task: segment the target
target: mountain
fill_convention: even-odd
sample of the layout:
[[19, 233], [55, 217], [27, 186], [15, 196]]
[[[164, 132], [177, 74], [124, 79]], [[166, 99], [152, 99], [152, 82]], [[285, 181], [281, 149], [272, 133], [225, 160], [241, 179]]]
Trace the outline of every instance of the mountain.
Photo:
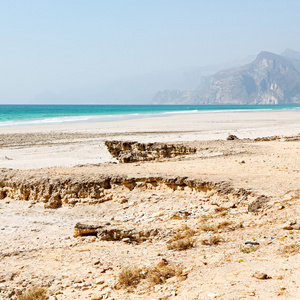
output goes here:
[[[252, 61], [252, 56], [244, 57], [218, 65], [210, 65], [198, 67], [189, 67], [181, 68], [169, 71], [155, 71], [148, 73], [129, 76], [117, 79], [104, 83], [99, 82], [96, 86], [81, 87], [67, 89], [61, 92], [45, 91], [37, 94], [30, 100], [30, 104], [83, 104], [150, 104], [155, 94], [160, 90], [180, 90], [178, 91], [186, 90], [193, 91], [203, 76], [209, 76], [225, 68], [234, 67]], [[189, 99], [190, 93], [182, 97]], [[174, 99], [172, 94], [171, 98]]]
[[258, 104], [289, 104], [300, 103], [300, 60], [298, 60], [298, 55], [296, 51], [286, 50], [283, 55], [279, 55], [264, 51], [258, 54], [254, 61], [246, 65], [221, 71], [209, 77], [203, 77], [198, 87], [193, 91], [188, 92], [186, 91], [168, 91], [158, 92], [153, 99], [153, 104], [228, 104], [226, 105], [235, 104], [247, 105]]

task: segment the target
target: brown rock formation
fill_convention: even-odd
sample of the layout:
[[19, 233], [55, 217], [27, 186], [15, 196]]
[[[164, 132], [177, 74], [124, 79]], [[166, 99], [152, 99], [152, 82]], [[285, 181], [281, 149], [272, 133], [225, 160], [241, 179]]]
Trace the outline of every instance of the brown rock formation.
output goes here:
[[180, 144], [149, 143], [141, 143], [129, 141], [106, 141], [105, 144], [113, 157], [117, 158], [119, 162], [126, 163], [141, 161], [148, 161], [158, 159], [166, 158], [170, 158], [182, 155], [186, 155], [195, 154], [197, 150], [195, 147], [190, 147]]

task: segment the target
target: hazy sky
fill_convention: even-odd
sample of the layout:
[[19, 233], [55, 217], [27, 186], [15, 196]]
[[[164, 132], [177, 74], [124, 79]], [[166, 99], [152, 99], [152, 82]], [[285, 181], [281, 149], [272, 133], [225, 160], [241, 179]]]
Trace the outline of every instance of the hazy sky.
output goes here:
[[241, 57], [256, 54], [262, 50], [280, 53], [286, 48], [300, 50], [299, 30], [300, 26], [300, 0], [238, 0], [234, 1], [168, 0], [47, 0], [30, 0], [18, 1], [0, 0], [0, 103], [21, 103], [28, 102], [36, 95], [45, 91], [59, 93], [74, 89], [86, 89], [97, 86], [101, 87], [112, 80], [137, 74], [142, 74], [158, 70], [171, 70], [191, 66], [215, 65]]

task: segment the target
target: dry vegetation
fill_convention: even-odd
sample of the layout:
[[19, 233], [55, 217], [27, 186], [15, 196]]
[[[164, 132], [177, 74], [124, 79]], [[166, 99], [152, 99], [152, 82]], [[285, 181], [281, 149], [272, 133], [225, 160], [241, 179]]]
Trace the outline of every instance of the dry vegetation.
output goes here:
[[26, 291], [20, 296], [16, 299], [21, 300], [46, 300], [48, 299], [47, 295], [47, 291], [46, 288], [40, 287], [34, 287]]
[[287, 245], [283, 248], [278, 251], [283, 255], [287, 255], [296, 254], [300, 252], [300, 244], [298, 243], [292, 243], [294, 244]]
[[168, 250], [177, 250], [179, 251], [188, 249], [194, 247], [196, 244], [196, 240], [194, 237], [196, 231], [192, 229], [187, 226], [186, 226], [181, 229], [172, 237], [171, 241], [169, 241], [167, 246]]
[[231, 225], [234, 223], [231, 221], [226, 221], [228, 220], [221, 222], [217, 224], [209, 224], [205, 223], [200, 225], [199, 228], [200, 231], [209, 231], [218, 232], [219, 230], [222, 231], [226, 229]]
[[141, 280], [145, 279], [151, 284], [160, 284], [165, 283], [167, 279], [172, 277], [177, 276], [184, 279], [184, 277], [182, 274], [182, 270], [183, 270], [180, 266], [176, 265], [170, 265], [166, 262], [167, 263], [160, 263], [154, 267], [145, 267], [141, 268], [135, 267], [124, 267], [119, 274], [117, 288], [126, 287], [134, 287], [138, 285], [141, 281]]
[[240, 249], [241, 252], [244, 253], [248, 254], [252, 252], [255, 252], [258, 248], [258, 246], [254, 247], [256, 246], [253, 246], [249, 247], [245, 247]]
[[203, 239], [201, 242], [202, 245], [207, 245], [211, 246], [216, 245], [223, 241], [223, 240], [219, 234], [215, 235], [213, 235], [210, 237], [206, 239]]

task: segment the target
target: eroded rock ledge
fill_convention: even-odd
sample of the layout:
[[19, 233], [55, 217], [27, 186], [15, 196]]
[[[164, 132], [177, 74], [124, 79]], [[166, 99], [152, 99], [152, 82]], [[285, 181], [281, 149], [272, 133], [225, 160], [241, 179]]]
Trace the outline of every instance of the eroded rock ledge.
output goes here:
[[256, 197], [252, 191], [241, 188], [240, 189], [234, 188], [225, 182], [211, 182], [185, 177], [164, 177], [158, 176], [144, 177], [108, 176], [101, 174], [90, 176], [84, 176], [68, 174], [66, 175], [52, 173], [48, 171], [44, 171], [37, 172], [35, 176], [25, 172], [14, 170], [2, 169], [0, 172], [0, 199], [11, 199], [45, 203], [45, 208], [56, 208], [65, 205], [74, 205], [77, 203], [95, 204], [111, 200], [124, 204], [133, 194], [137, 199], [142, 197], [142, 192], [149, 190], [156, 191], [163, 193], [177, 193], [202, 197], [207, 197], [212, 201], [222, 201], [226, 202], [239, 199], [248, 199], [252, 200]]
[[105, 143], [111, 155], [116, 158], [119, 162], [126, 163], [130, 163], [140, 161], [149, 161], [157, 159], [167, 158], [171, 158], [182, 155], [186, 155], [195, 154], [197, 150], [195, 147], [188, 147], [182, 144], [176, 144], [154, 143], [140, 143], [132, 141], [106, 141]]

